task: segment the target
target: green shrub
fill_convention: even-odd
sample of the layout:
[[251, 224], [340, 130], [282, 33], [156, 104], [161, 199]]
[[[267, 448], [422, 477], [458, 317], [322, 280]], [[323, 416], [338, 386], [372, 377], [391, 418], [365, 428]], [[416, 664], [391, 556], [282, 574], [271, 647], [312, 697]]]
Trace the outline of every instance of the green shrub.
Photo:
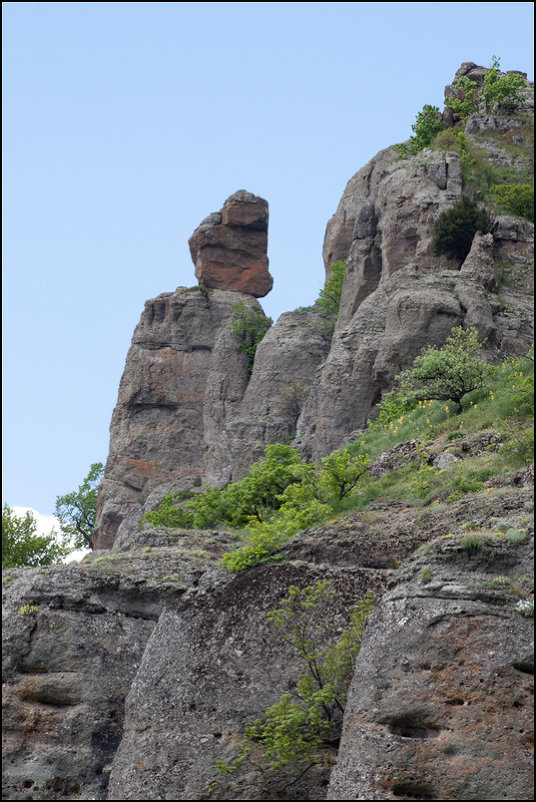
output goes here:
[[483, 388], [490, 372], [489, 366], [477, 357], [477, 353], [481, 346], [477, 331], [474, 327], [464, 330], [461, 326], [453, 328], [443, 347], [426, 346], [414, 360], [413, 367], [396, 376], [403, 397], [409, 405], [427, 399], [452, 401], [458, 404], [463, 396], [474, 390]]
[[513, 114], [522, 103], [524, 98], [518, 92], [527, 86], [527, 81], [522, 75], [514, 73], [500, 76], [500, 59], [493, 55], [491, 67], [485, 73], [483, 86], [479, 89], [476, 82], [471, 80], [466, 76], [460, 77], [455, 85], [456, 97], [445, 98], [445, 104], [461, 116], [464, 124], [470, 115], [481, 111], [487, 114]]
[[262, 517], [250, 516], [247, 521], [247, 535], [243, 546], [223, 556], [222, 563], [230, 572], [237, 572], [258, 563], [274, 558], [276, 552], [292, 536], [325, 520], [333, 514], [333, 504], [350, 495], [366, 471], [369, 461], [368, 454], [351, 454], [348, 448], [323, 458], [321, 466], [301, 462], [293, 464], [292, 475], [293, 479], [275, 498], [271, 511], [266, 509]]
[[378, 415], [375, 419], [366, 421], [368, 430], [380, 430], [394, 420], [399, 418], [414, 407], [415, 402], [407, 399], [406, 395], [397, 388], [385, 394], [381, 402], [377, 404]]
[[509, 528], [506, 532], [506, 537], [508, 541], [511, 545], [519, 545], [527, 540], [528, 536], [528, 531], [513, 528]]
[[326, 281], [325, 285], [320, 291], [319, 296], [313, 307], [322, 314], [336, 317], [338, 313], [346, 269], [346, 261], [339, 261], [332, 264], [330, 268], [331, 274], [330, 278]]
[[524, 100], [518, 92], [527, 86], [527, 81], [522, 75], [515, 73], [499, 76], [500, 60], [493, 55], [491, 68], [487, 70], [484, 79], [484, 85], [481, 91], [481, 96], [484, 103], [486, 113], [490, 114], [495, 113], [512, 114]]
[[451, 97], [445, 98], [445, 105], [451, 108], [455, 113], [459, 114], [465, 123], [469, 116], [478, 111], [479, 105], [479, 90], [476, 82], [471, 80], [466, 76], [461, 76], [455, 84], [456, 95]]
[[288, 768], [300, 772], [323, 760], [321, 752], [323, 746], [335, 744], [339, 739], [347, 692], [366, 622], [373, 608], [373, 594], [369, 590], [364, 599], [350, 609], [349, 622], [337, 643], [328, 646], [329, 634], [325, 622], [330, 620], [329, 605], [333, 592], [327, 579], [302, 589], [292, 586], [279, 608], [268, 614], [268, 620], [281, 632], [282, 640], [297, 651], [302, 665], [294, 694], [285, 693], [277, 703], [266, 710], [262, 718], [249, 725], [238, 745], [238, 757], [233, 761], [218, 761], [217, 768], [223, 774], [244, 770], [244, 765], [260, 771], [264, 775]]
[[485, 210], [479, 209], [476, 203], [463, 195], [449, 210], [442, 213], [434, 225], [433, 242], [434, 253], [438, 255], [444, 253], [452, 257], [456, 257], [463, 262], [470, 251], [473, 239], [477, 231], [488, 233], [491, 225], [490, 220]]
[[403, 158], [407, 158], [410, 155], [415, 155], [425, 148], [430, 146], [434, 137], [440, 131], [446, 127], [438, 107], [426, 104], [421, 112], [417, 114], [416, 120], [412, 127], [414, 135], [410, 137], [408, 144], [404, 143], [395, 145], [393, 149]]
[[480, 550], [486, 541], [486, 540], [483, 536], [474, 534], [476, 535], [468, 535], [464, 537], [461, 541], [461, 545], [464, 550], [470, 553], [474, 553]]
[[143, 519], [157, 526], [189, 528], [205, 528], [224, 523], [236, 527], [244, 526], [252, 519], [263, 521], [282, 505], [280, 496], [289, 484], [300, 481], [299, 467], [304, 464], [297, 451], [288, 445], [272, 444], [265, 447], [265, 459], [253, 464], [244, 478], [223, 488], [208, 487], [201, 493], [196, 494], [181, 507], [176, 506], [177, 495], [169, 492], [154, 510], [145, 514]]
[[499, 205], [504, 207], [510, 213], [516, 216], [521, 217], [533, 222], [534, 220], [534, 186], [528, 183], [519, 184], [494, 185], [492, 189], [495, 201]]
[[455, 127], [451, 127], [442, 130], [435, 136], [431, 144], [434, 149], [445, 151], [452, 151], [460, 153], [460, 154], [466, 150], [468, 141], [462, 129]]
[[430, 568], [424, 568], [421, 570], [420, 577], [420, 581], [422, 584], [426, 584], [430, 582], [431, 578], [432, 572]]
[[238, 338], [240, 348], [246, 356], [248, 373], [251, 374], [253, 366], [256, 350], [258, 345], [273, 322], [271, 318], [265, 316], [263, 311], [260, 309], [253, 310], [246, 307], [244, 301], [240, 300], [233, 307], [230, 327], [233, 334]]

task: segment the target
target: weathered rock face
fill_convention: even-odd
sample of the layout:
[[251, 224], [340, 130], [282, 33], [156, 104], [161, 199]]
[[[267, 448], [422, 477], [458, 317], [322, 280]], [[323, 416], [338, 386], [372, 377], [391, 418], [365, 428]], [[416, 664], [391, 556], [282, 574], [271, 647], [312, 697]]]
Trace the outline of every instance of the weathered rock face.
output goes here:
[[236, 480], [245, 474], [253, 461], [262, 457], [265, 443], [288, 442], [295, 438], [299, 418], [310, 393], [315, 373], [319, 365], [325, 361], [330, 349], [331, 333], [326, 318], [313, 309], [304, 309], [283, 314], [263, 338], [257, 349], [252, 375], [236, 416], [227, 430], [232, 469], [232, 478]]
[[[210, 576], [210, 584], [202, 583], [194, 596], [163, 614], [147, 648], [145, 659], [127, 701], [124, 737], [113, 764], [108, 799], [158, 799], [166, 795], [178, 799], [202, 799], [214, 783], [211, 798], [269, 798], [258, 776], [247, 777], [240, 783], [223, 781], [214, 768], [217, 760], [234, 758], [236, 751], [235, 737], [295, 683], [298, 668], [294, 651], [282, 641], [279, 633], [267, 623], [266, 613], [277, 607], [286, 595], [290, 584], [300, 587], [313, 584], [321, 578], [328, 579], [337, 590], [330, 620], [325, 621], [326, 637], [330, 637], [344, 624], [348, 601], [359, 598], [368, 586], [380, 590], [384, 585], [382, 571], [367, 571], [347, 564], [327, 569], [298, 560], [275, 566], [260, 566], [236, 578]], [[301, 787], [304, 798], [314, 799], [318, 788], [307, 777]]]
[[189, 239], [190, 250], [195, 266], [195, 274], [201, 285], [211, 288], [237, 291], [259, 297], [265, 296], [272, 288], [273, 280], [268, 271], [267, 244], [268, 218], [268, 206], [267, 201], [241, 189], [227, 199], [221, 211], [210, 215], [202, 222]]
[[[490, 235], [477, 234], [465, 262], [433, 254], [433, 224], [462, 194], [460, 154], [429, 149], [403, 160], [390, 148], [381, 151], [349, 181], [337, 210], [327, 227], [323, 250], [327, 275], [333, 261], [346, 260], [347, 266], [339, 313], [332, 338], [326, 321], [314, 308], [283, 314], [258, 346], [251, 375], [229, 322], [235, 301], [244, 298], [253, 310], [252, 295], [261, 296], [272, 287], [266, 260], [267, 203], [244, 190], [231, 195], [220, 212], [210, 215], [192, 235], [190, 246], [201, 288], [197, 291], [180, 291], [151, 300], [134, 337], [113, 419], [110, 455], [100, 496], [96, 544], [101, 547], [126, 544], [133, 532], [143, 503], [149, 510], [172, 484], [182, 490], [199, 482], [216, 485], [241, 478], [269, 442], [292, 442], [307, 458], [317, 460], [347, 442], [352, 433], [363, 427], [385, 392], [390, 390], [397, 374], [410, 366], [424, 345], [441, 346], [455, 325], [476, 326], [491, 360], [526, 352], [533, 341], [533, 311], [527, 283], [504, 282], [504, 276], [529, 274], [534, 255], [534, 225], [503, 214], [495, 218]], [[488, 151], [491, 161], [516, 169], [525, 169], [504, 146], [503, 136], [528, 137], [522, 118], [474, 115], [466, 125], [466, 135]], [[468, 62], [457, 73], [481, 83], [486, 70]]]
[[[4, 594], [4, 798], [9, 799], [222, 799], [323, 799], [336, 749], [325, 749], [327, 763], [297, 777], [296, 771], [266, 779], [253, 770], [242, 776], [221, 777], [215, 762], [236, 757], [236, 737], [270, 705], [294, 688], [300, 668], [295, 654], [269, 622], [265, 613], [278, 607], [292, 585], [302, 587], [328, 579], [334, 593], [319, 622], [328, 643], [347, 622], [348, 608], [370, 588], [379, 602], [366, 633], [348, 703], [343, 738], [328, 798], [367, 798], [530, 799], [529, 707], [532, 676], [529, 622], [515, 608], [518, 598], [505, 583], [493, 582], [500, 573], [526, 594], [533, 571], [529, 542], [515, 546], [500, 538], [476, 553], [469, 553], [448, 533], [472, 517], [484, 526], [525, 523], [532, 488], [510, 487], [478, 496], [468, 496], [443, 510], [411, 508], [402, 503], [381, 504], [298, 535], [283, 549], [281, 563], [260, 565], [233, 577], [217, 564], [222, 553], [237, 540], [224, 532], [140, 530], [128, 551], [95, 551], [80, 565], [6, 571], [3, 576]], [[395, 572], [391, 567], [430, 538], [436, 538]]]
[[174, 538], [173, 547], [145, 548], [126, 553], [96, 552], [81, 566], [56, 566], [43, 569], [17, 569], [3, 572], [3, 794], [5, 799], [105, 799], [111, 762], [122, 737], [125, 699], [138, 670], [149, 637], [166, 604], [172, 603], [197, 581], [211, 560], [220, 556], [226, 536], [195, 537], [183, 543]]
[[405, 567], [375, 613], [362, 647], [349, 696], [337, 765], [332, 774], [327, 798], [335, 800], [374, 799], [530, 799], [534, 790], [531, 763], [533, 744], [533, 621], [518, 613], [515, 593], [507, 601], [495, 582], [497, 576], [526, 577], [533, 569], [532, 545], [489, 544], [474, 554], [448, 540], [439, 540], [424, 554], [415, 555]]
[[236, 300], [242, 300], [247, 308], [263, 314], [258, 304], [251, 296], [227, 291], [179, 288], [175, 293], [166, 293], [147, 303], [132, 340], [111, 425], [110, 450], [103, 481], [99, 493], [95, 548], [110, 548], [120, 530], [134, 530], [143, 506], [154, 487], [172, 483], [180, 489], [191, 488], [200, 481], [204, 470], [203, 416], [206, 396], [212, 397], [223, 365], [232, 372], [231, 386], [218, 384], [221, 404], [225, 405], [229, 396], [231, 404], [244, 393], [247, 382], [246, 362], [238, 341], [230, 332], [230, 322]]

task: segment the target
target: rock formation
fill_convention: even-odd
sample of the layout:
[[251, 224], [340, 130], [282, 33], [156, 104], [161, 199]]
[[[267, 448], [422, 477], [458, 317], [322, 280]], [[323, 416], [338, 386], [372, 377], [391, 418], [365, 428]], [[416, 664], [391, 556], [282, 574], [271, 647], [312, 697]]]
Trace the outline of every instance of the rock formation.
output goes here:
[[193, 233], [189, 241], [190, 249], [195, 266], [195, 274], [201, 285], [208, 288], [232, 290], [249, 294], [259, 298], [265, 296], [272, 288], [273, 280], [268, 271], [267, 244], [268, 218], [268, 206], [267, 201], [241, 189], [227, 199], [221, 211], [208, 216]]
[[525, 575], [532, 571], [534, 552], [529, 544], [513, 551], [507, 544], [488, 546], [476, 555], [447, 539], [435, 541], [430, 549], [411, 558], [383, 598], [368, 631], [348, 699], [343, 736], [327, 797], [333, 800], [378, 799], [532, 799], [533, 790], [531, 759], [533, 731], [533, 622], [516, 613], [514, 605], [501, 606], [492, 585], [497, 573]]
[[[325, 799], [531, 799], [529, 703], [533, 670], [529, 646], [531, 620], [518, 612], [516, 591], [527, 598], [531, 587], [533, 476], [529, 470], [451, 503], [423, 508], [385, 500], [295, 536], [281, 549], [279, 562], [260, 564], [234, 576], [220, 565], [221, 556], [239, 543], [229, 531], [159, 530], [140, 520], [170, 490], [198, 492], [203, 484], [223, 485], [244, 475], [269, 442], [292, 442], [308, 459], [317, 460], [352, 439], [374, 413], [377, 402], [425, 345], [442, 345], [454, 326], [477, 327], [489, 361], [527, 352], [534, 338], [529, 266], [533, 260], [533, 224], [509, 215], [495, 216], [490, 234], [477, 233], [464, 263], [432, 252], [433, 223], [462, 195], [460, 154], [429, 149], [402, 160], [388, 147], [351, 178], [325, 233], [324, 256], [327, 276], [334, 261], [348, 261], [338, 319], [333, 321], [313, 307], [283, 314], [258, 343], [252, 369], [232, 324], [238, 304], [252, 318], [264, 316], [258, 300], [272, 287], [266, 254], [268, 212], [265, 200], [241, 190], [199, 225], [189, 241], [199, 286], [167, 292], [147, 302], [133, 336], [110, 428], [110, 451], [98, 500], [95, 551], [80, 564], [4, 572], [4, 799]], [[297, 656], [271, 627], [265, 614], [279, 605], [291, 584], [303, 587], [327, 578], [333, 589], [332, 607], [323, 622], [326, 642], [334, 641], [347, 620], [349, 607], [370, 588], [377, 598], [350, 687], [341, 744], [325, 746], [325, 762], [297, 776], [269, 779], [252, 770], [239, 779], [218, 774], [215, 761], [236, 756], [236, 736], [297, 683]], [[497, 164], [522, 169], [501, 137], [527, 135], [517, 117], [474, 116], [465, 131]], [[457, 458], [441, 444], [430, 448], [430, 463], [441, 468], [497, 447], [497, 431], [457, 438]], [[375, 478], [414, 461], [419, 441], [413, 440], [383, 452], [370, 468]], [[476, 552], [468, 549], [460, 535], [467, 521], [492, 534]], [[456, 73], [481, 82], [486, 70], [468, 62]], [[513, 542], [498, 535], [512, 527], [518, 533]]]
[[[203, 471], [204, 445], [204, 406], [206, 398], [217, 392], [227, 413], [242, 396], [247, 384], [246, 362], [237, 338], [229, 332], [234, 305], [240, 300], [250, 309], [263, 313], [253, 296], [229, 291], [179, 287], [175, 293], [166, 293], [147, 303], [132, 340], [110, 428], [110, 452], [98, 500], [96, 548], [109, 548], [117, 537], [135, 529], [144, 504], [149, 498], [149, 508], [156, 502], [150, 493], [160, 486], [160, 493], [167, 491], [172, 483], [178, 490], [199, 485]], [[226, 366], [225, 377], [220, 375], [222, 365]]]
[[[513, 487], [463, 500], [445, 510], [423, 512], [402, 504], [378, 505], [365, 516], [358, 513], [298, 535], [284, 547], [280, 563], [260, 565], [234, 577], [218, 565], [219, 556], [236, 541], [226, 532], [167, 533], [144, 526], [125, 551], [96, 551], [81, 565], [4, 571], [4, 799], [205, 799], [322, 799], [326, 792], [330, 762], [303, 775], [271, 779], [250, 772], [239, 781], [217, 774], [216, 761], [236, 755], [236, 736], [296, 682], [297, 656], [267, 621], [266, 612], [278, 606], [292, 584], [300, 588], [326, 578], [335, 592], [326, 625], [326, 638], [334, 638], [346, 622], [348, 608], [370, 588], [380, 602], [367, 630], [350, 693], [340, 753], [327, 795], [332, 799], [433, 798], [437, 799], [530, 798], [531, 621], [516, 612], [516, 595], [492, 582], [499, 572], [525, 584], [532, 571], [531, 540], [512, 549], [506, 540], [471, 554], [448, 534], [472, 515], [488, 526], [525, 525], [532, 488]], [[410, 556], [420, 544], [427, 544], [396, 572], [393, 564]], [[324, 755], [334, 761], [334, 748]]]

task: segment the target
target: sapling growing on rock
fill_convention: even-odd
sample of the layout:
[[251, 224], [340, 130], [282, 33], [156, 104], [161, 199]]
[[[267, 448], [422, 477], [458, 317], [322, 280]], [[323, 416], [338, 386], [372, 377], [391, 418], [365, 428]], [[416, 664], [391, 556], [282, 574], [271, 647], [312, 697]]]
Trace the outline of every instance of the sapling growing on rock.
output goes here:
[[246, 766], [258, 770], [264, 775], [288, 769], [301, 775], [315, 764], [331, 761], [326, 748], [338, 744], [348, 690], [367, 619], [372, 611], [374, 602], [372, 592], [368, 590], [364, 598], [350, 608], [349, 622], [336, 643], [326, 646], [325, 617], [333, 591], [328, 580], [323, 580], [301, 589], [292, 585], [280, 607], [268, 614], [268, 620], [281, 632], [282, 640], [298, 652], [302, 666], [294, 694], [284, 693], [279, 702], [267, 709], [262, 717], [247, 727], [238, 746], [238, 756], [232, 761], [218, 761], [217, 768], [223, 774], [244, 770]]

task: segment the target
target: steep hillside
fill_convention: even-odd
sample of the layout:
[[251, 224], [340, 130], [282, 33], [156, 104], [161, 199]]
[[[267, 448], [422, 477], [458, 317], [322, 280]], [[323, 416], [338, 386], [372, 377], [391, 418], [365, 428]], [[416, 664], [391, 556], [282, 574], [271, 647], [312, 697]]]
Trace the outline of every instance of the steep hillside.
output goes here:
[[[201, 223], [189, 242], [200, 286], [163, 294], [147, 302], [130, 348], [111, 425], [110, 453], [99, 495], [95, 550], [79, 564], [4, 571], [4, 799], [532, 799], [533, 701], [533, 231], [526, 191], [532, 170], [532, 86], [523, 86], [515, 104], [494, 103], [493, 82], [504, 75], [467, 63], [444, 92], [452, 101], [442, 114], [419, 115], [410, 141], [381, 152], [350, 180], [325, 236], [326, 287], [323, 302], [285, 314], [272, 326], [257, 300], [272, 287], [266, 255], [267, 203], [242, 190]], [[425, 357], [441, 370], [425, 380], [414, 378]], [[340, 301], [333, 290], [346, 262]], [[374, 597], [373, 613], [363, 613], [367, 593]], [[465, 234], [471, 214], [478, 223]]]
[[[409, 367], [424, 345], [442, 345], [454, 325], [477, 326], [491, 360], [526, 353], [533, 340], [533, 313], [530, 280], [533, 270], [533, 223], [510, 213], [504, 189], [527, 181], [533, 170], [532, 87], [509, 115], [471, 114], [463, 128], [447, 106], [439, 133], [417, 152], [402, 154], [397, 146], [380, 152], [348, 182], [336, 213], [327, 225], [324, 247], [327, 275], [333, 262], [343, 259], [348, 264], [336, 324], [314, 307], [284, 314], [262, 339], [250, 370], [241, 340], [232, 330], [233, 311], [240, 300], [261, 320], [263, 315], [254, 298], [267, 293], [272, 285], [266, 259], [267, 202], [244, 191], [237, 192], [199, 226], [190, 241], [200, 288], [179, 288], [147, 303], [129, 352], [111, 427], [110, 453], [100, 494], [95, 543], [98, 548], [110, 548], [119, 533], [122, 543], [130, 537], [141, 512], [150, 509], [171, 484], [181, 491], [241, 478], [270, 442], [293, 442], [306, 457], [317, 460], [343, 444], [354, 430], [361, 429], [400, 371]], [[463, 197], [474, 198], [490, 215], [490, 234], [476, 237], [468, 254], [436, 253], [433, 229], [440, 215]], [[465, 63], [454, 77], [482, 85], [487, 70]], [[451, 84], [444, 89], [447, 98], [455, 91]]]

